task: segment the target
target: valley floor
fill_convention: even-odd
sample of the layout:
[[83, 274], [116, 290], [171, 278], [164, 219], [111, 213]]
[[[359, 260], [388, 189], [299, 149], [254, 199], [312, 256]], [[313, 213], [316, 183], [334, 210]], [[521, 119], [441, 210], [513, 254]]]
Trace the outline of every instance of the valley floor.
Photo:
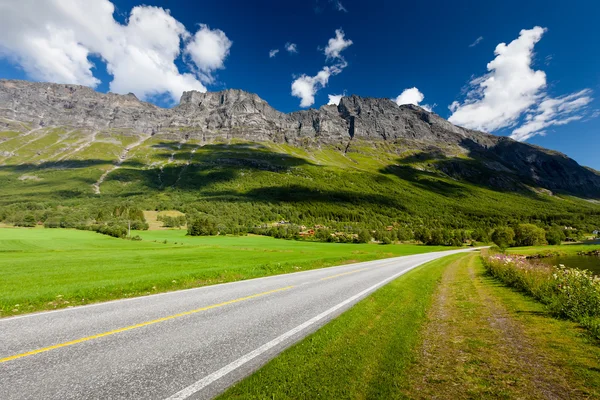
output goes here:
[[118, 239], [92, 232], [65, 229], [25, 228], [0, 228], [0, 317], [73, 306], [215, 284], [370, 260], [449, 249], [441, 246], [404, 245], [348, 244], [284, 240], [261, 236], [238, 236], [188, 237], [185, 230], [139, 231], [132, 234], [142, 236], [141, 242]]
[[531, 399], [598, 398], [600, 394], [600, 345], [575, 323], [552, 318], [541, 305], [520, 293], [505, 287], [486, 275], [478, 254], [452, 256], [429, 264], [402, 277], [381, 289], [317, 332], [283, 353], [253, 375], [227, 391], [221, 399], [273, 398], [282, 399], [309, 398], [402, 398], [435, 399], [524, 398]]

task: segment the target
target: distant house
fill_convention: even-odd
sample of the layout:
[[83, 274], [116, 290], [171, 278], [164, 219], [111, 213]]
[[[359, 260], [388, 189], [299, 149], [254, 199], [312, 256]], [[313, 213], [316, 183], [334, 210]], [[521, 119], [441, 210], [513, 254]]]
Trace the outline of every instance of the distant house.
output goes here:
[[300, 232], [299, 235], [302, 237], [314, 236], [315, 232], [313, 229], [308, 229], [310, 230]]
[[600, 235], [600, 230], [594, 230], [592, 233], [592, 234], [597, 236]]

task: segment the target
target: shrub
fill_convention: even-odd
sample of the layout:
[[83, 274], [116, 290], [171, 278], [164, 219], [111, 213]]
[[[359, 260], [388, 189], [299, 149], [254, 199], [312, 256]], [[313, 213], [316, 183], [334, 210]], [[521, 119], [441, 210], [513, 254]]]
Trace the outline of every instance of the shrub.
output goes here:
[[561, 243], [566, 237], [563, 230], [556, 228], [555, 228], [548, 230], [546, 233], [546, 239], [549, 245], [560, 245]]
[[364, 229], [360, 231], [359, 231], [357, 239], [356, 237], [356, 242], [361, 243], [368, 243], [370, 242], [372, 238], [371, 234], [368, 230]]
[[588, 271], [569, 268], [566, 268], [562, 265], [556, 267], [532, 263], [523, 256], [510, 256], [502, 254], [496, 254], [483, 257], [485, 268], [490, 274], [508, 285], [524, 291], [548, 306], [553, 314], [576, 321], [587, 327], [593, 334], [600, 338], [600, 277], [595, 276]]
[[519, 224], [515, 230], [515, 242], [516, 246], [535, 246], [542, 245], [546, 244], [546, 235], [545, 231], [541, 228], [535, 225], [531, 224]]
[[509, 227], [499, 227], [494, 230], [491, 238], [494, 243], [501, 249], [505, 249], [513, 244], [514, 242], [515, 233], [513, 229]]
[[188, 224], [188, 236], [208, 236], [217, 235], [218, 233], [217, 225], [215, 221], [207, 217], [203, 216], [196, 216], [189, 219]]

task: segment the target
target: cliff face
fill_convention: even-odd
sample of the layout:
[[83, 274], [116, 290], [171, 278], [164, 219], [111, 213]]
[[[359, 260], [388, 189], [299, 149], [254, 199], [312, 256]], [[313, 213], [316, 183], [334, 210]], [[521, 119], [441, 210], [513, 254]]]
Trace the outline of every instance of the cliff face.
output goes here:
[[415, 106], [398, 106], [389, 99], [362, 98], [357, 96], [344, 97], [338, 106], [326, 105], [317, 110], [313, 109], [284, 114], [276, 110], [255, 94], [239, 90], [202, 93], [193, 91], [183, 93], [179, 106], [169, 109], [164, 109], [139, 100], [133, 95], [102, 94], [83, 86], [0, 80], [0, 117], [28, 123], [38, 126], [68, 126], [93, 130], [116, 129], [131, 129], [142, 133], [156, 133], [164, 129], [184, 127], [210, 136], [226, 135], [240, 136], [253, 140], [272, 140], [283, 139], [294, 144], [299, 138], [306, 138], [321, 142], [335, 142], [344, 141], [354, 137], [372, 140], [392, 140], [401, 138], [455, 144], [467, 137], [483, 141], [492, 140], [493, 136], [456, 127], [438, 116]]
[[[502, 137], [455, 126], [439, 116], [412, 105], [399, 106], [389, 99], [363, 98], [355, 95], [342, 98], [338, 106], [332, 105], [285, 114], [276, 110], [257, 95], [239, 90], [228, 90], [206, 93], [191, 91], [183, 94], [179, 105], [170, 109], [161, 108], [139, 100], [133, 95], [102, 94], [83, 86], [21, 81], [0, 80], [0, 130], [15, 122], [25, 122], [33, 128], [51, 126], [77, 128], [91, 133], [114, 129], [131, 131], [132, 134], [162, 134], [173, 140], [196, 138], [206, 141], [235, 138], [252, 141], [272, 141], [307, 146], [328, 144], [347, 149], [353, 141], [401, 143], [404, 149], [435, 149], [434, 154], [442, 154], [441, 171], [458, 179], [471, 179], [475, 176], [492, 176], [477, 183], [493, 185], [501, 173], [515, 176], [525, 184], [539, 186], [551, 190], [600, 199], [600, 176], [594, 171], [580, 166], [573, 160], [562, 154]], [[478, 168], [447, 158], [448, 148], [452, 148], [452, 154], [461, 153], [479, 161]]]

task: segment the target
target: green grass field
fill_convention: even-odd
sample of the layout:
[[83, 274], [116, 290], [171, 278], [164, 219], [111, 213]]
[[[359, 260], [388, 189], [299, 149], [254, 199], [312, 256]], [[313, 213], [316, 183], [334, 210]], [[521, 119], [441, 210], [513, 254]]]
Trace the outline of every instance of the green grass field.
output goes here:
[[227, 237], [186, 237], [186, 230], [170, 230], [135, 232], [143, 238], [140, 242], [117, 239], [87, 231], [51, 229], [0, 228], [0, 316], [10, 315], [167, 291], [355, 262], [448, 249], [443, 247], [408, 245], [341, 244], [280, 240], [261, 236]]
[[507, 249], [508, 253], [527, 255], [535, 255], [539, 254], [544, 255], [577, 255], [578, 252], [586, 252], [600, 249], [600, 244], [595, 243], [583, 244], [576, 244], [550, 245], [542, 246], [516, 247]]

